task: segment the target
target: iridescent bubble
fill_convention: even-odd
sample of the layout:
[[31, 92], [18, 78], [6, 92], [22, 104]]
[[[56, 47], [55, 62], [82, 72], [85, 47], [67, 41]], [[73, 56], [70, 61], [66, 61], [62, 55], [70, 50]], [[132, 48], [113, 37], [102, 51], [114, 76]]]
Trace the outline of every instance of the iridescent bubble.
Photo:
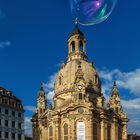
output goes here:
[[112, 12], [117, 2], [117, 0], [70, 0], [71, 11], [73, 16], [75, 17], [73, 18], [78, 18], [78, 22], [83, 25], [92, 25], [97, 24], [101, 22], [102, 22], [107, 19]]

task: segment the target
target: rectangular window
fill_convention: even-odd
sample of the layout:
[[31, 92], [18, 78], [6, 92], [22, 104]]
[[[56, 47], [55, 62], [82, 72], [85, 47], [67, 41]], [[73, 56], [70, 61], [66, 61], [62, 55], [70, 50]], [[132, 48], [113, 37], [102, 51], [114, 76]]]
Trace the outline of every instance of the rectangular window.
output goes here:
[[18, 134], [18, 140], [21, 140], [21, 134]]
[[5, 132], [5, 138], [8, 138], [8, 132]]
[[1, 112], [1, 107], [0, 109], [0, 114]]
[[64, 136], [64, 140], [68, 140], [68, 136]]
[[12, 139], [15, 139], [15, 133], [12, 133]]
[[12, 128], [15, 128], [15, 122], [13, 120], [12, 124]]
[[9, 112], [8, 109], [5, 109], [5, 113], [7, 116]]
[[0, 127], [1, 125], [1, 118], [0, 120]]
[[0, 139], [2, 136], [2, 132], [0, 130]]
[[18, 117], [21, 117], [22, 116], [20, 112], [18, 113]]
[[12, 102], [12, 106], [14, 107], [15, 106], [15, 102], [13, 100]]
[[12, 111], [12, 116], [15, 116], [15, 111]]
[[18, 128], [21, 129], [21, 123], [18, 123]]
[[8, 127], [8, 120], [5, 120], [5, 126]]
[[2, 98], [2, 102], [4, 105], [4, 98]]
[[7, 106], [8, 102], [8, 99], [5, 99], [5, 103]]
[[108, 140], [112, 139], [111, 138], [111, 126], [109, 124], [107, 127], [107, 134]]
[[93, 139], [96, 140], [97, 140], [98, 132], [98, 127], [97, 123], [93, 123]]

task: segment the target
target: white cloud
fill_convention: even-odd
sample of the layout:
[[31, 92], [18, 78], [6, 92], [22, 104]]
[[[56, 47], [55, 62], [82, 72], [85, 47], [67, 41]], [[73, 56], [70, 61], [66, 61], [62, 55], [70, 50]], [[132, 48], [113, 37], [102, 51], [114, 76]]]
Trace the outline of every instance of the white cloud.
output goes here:
[[26, 136], [30, 136], [31, 138], [32, 134], [32, 130], [31, 117], [25, 117], [24, 126], [25, 134]]
[[140, 98], [136, 98], [136, 99], [125, 101], [127, 100], [122, 100], [122, 102], [123, 106], [127, 109], [140, 109]]
[[140, 69], [137, 69], [131, 72], [121, 72], [120, 70], [116, 69], [115, 69], [111, 71], [106, 70], [102, 70], [99, 72], [100, 74], [101, 79], [103, 79], [103, 83], [104, 83], [103, 87], [103, 91], [105, 91], [113, 85], [113, 81], [116, 80], [117, 80], [118, 86], [121, 88], [128, 90], [132, 93], [137, 96], [140, 96], [140, 81], [139, 83], [140, 79]]
[[11, 42], [10, 41], [6, 41], [4, 42], [0, 42], [0, 48], [3, 49], [10, 46], [11, 44]]
[[125, 111], [129, 119], [129, 128], [128, 126], [129, 133], [137, 133], [135, 134], [140, 135], [140, 98], [135, 98], [137, 99], [129, 100], [123, 100], [121, 101]]
[[140, 135], [140, 96], [139, 98], [140, 94], [140, 69], [137, 69], [131, 72], [121, 72], [120, 70], [116, 69], [110, 71], [106, 69], [99, 71], [100, 78], [101, 78], [103, 83], [102, 84], [102, 90], [104, 94], [107, 99], [108, 102], [109, 98], [110, 94], [111, 96], [111, 91], [113, 84], [114, 80], [117, 80], [118, 85], [120, 89], [127, 90], [127, 91], [137, 97], [135, 99], [131, 99], [131, 97], [129, 100], [125, 99], [121, 100], [121, 102], [127, 115], [129, 119], [129, 128], [128, 126], [129, 133], [135, 133], [138, 135]]
[[61, 62], [56, 65], [56, 66], [60, 68], [64, 63], [64, 61], [61, 61]]
[[54, 73], [54, 74], [50, 76], [48, 82], [47, 83], [43, 83], [43, 86], [46, 93], [46, 97], [48, 101], [53, 102], [54, 90], [54, 83], [57, 73]]
[[54, 92], [54, 90], [50, 91], [46, 94], [47, 101], [48, 100], [51, 102], [53, 102]]
[[43, 83], [43, 85], [45, 92], [47, 92], [53, 89], [54, 88], [54, 84], [55, 78], [57, 74], [58, 73], [54, 73], [54, 74], [50, 76], [48, 82], [47, 83]]
[[24, 106], [24, 108], [27, 112], [28, 111], [35, 113], [36, 107], [29, 105], [28, 106]]
[[135, 120], [133, 119], [131, 120], [130, 120], [128, 129], [131, 134], [135, 134], [140, 135], [140, 121], [139, 120]]

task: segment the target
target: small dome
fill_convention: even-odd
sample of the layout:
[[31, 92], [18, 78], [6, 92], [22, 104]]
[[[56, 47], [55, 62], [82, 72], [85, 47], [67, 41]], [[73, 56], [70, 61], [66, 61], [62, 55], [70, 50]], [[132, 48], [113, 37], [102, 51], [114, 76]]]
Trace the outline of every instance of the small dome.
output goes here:
[[65, 65], [63, 65], [63, 66], [58, 73], [58, 74], [55, 81], [55, 93], [57, 94], [62, 93], [62, 92], [72, 88], [75, 83], [76, 75], [77, 69], [78, 71], [78, 65], [80, 61], [82, 71], [84, 75], [84, 79], [86, 83], [86, 85], [92, 84], [94, 89], [98, 92], [102, 91], [101, 90], [100, 87], [100, 83], [98, 75], [95, 69], [92, 65], [92, 63], [88, 63], [87, 61], [83, 60], [74, 60], [69, 62]]

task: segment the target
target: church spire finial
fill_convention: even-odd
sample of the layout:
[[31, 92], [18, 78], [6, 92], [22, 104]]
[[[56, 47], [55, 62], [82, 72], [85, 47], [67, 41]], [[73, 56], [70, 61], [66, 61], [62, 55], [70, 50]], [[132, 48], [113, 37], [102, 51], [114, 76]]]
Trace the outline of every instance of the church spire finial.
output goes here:
[[112, 97], [114, 95], [118, 95], [118, 93], [117, 84], [115, 80], [114, 83], [112, 91]]
[[75, 27], [78, 28], [78, 18], [76, 18], [75, 21]]
[[114, 84], [114, 86], [117, 86], [117, 83], [115, 79]]
[[40, 91], [44, 91], [43, 84], [44, 83], [41, 83], [40, 90]]

